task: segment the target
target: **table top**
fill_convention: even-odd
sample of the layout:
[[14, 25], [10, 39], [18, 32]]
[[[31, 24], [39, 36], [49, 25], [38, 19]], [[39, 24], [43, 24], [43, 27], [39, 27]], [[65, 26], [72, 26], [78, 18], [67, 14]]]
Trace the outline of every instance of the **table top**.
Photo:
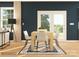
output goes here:
[[[31, 33], [37, 33], [39, 31], [34, 31]], [[53, 32], [47, 31], [47, 33], [55, 33]]]

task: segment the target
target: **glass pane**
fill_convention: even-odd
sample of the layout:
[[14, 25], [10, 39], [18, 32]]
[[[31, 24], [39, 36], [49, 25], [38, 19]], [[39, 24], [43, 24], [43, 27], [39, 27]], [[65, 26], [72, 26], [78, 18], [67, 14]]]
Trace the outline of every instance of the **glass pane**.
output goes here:
[[7, 19], [7, 16], [3, 15], [3, 19]]
[[63, 14], [55, 14], [54, 17], [54, 31], [58, 33], [59, 34], [58, 38], [61, 39], [63, 39], [63, 27], [64, 21]]
[[54, 25], [56, 31], [59, 33], [62, 33], [63, 31], [63, 15], [61, 14], [55, 14], [54, 17], [54, 23], [55, 27]]
[[13, 15], [9, 15], [11, 16], [9, 17], [13, 19]]
[[59, 25], [63, 25], [63, 15], [61, 14], [55, 14], [54, 17], [54, 24]]
[[46, 29], [49, 31], [50, 29], [49, 19], [49, 15], [45, 14], [41, 14], [41, 28]]
[[61, 33], [63, 33], [63, 25], [54, 25], [56, 32]]
[[7, 10], [4, 9], [3, 11], [3, 15], [7, 15], [8, 14]]
[[3, 20], [3, 28], [7, 28], [8, 26], [8, 28], [12, 25], [8, 24], [8, 20]]
[[13, 10], [9, 10], [11, 11], [10, 14], [12, 15], [13, 14]]

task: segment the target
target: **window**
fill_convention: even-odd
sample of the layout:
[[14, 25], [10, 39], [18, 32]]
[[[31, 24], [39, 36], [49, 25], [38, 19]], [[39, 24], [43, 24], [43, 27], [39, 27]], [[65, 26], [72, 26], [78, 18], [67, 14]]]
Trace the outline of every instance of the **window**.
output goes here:
[[12, 25], [8, 24], [8, 19], [12, 19], [14, 16], [14, 11], [12, 7], [1, 7], [1, 28], [9, 29], [11, 26]]

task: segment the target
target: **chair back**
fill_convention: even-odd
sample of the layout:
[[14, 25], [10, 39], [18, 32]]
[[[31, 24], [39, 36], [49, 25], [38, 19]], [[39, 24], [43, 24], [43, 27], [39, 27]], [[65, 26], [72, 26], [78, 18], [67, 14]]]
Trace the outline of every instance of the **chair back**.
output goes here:
[[27, 31], [25, 29], [24, 34], [24, 35], [29, 36]]
[[27, 31], [25, 31], [27, 30], [23, 31], [25, 38], [25, 39], [29, 39], [30, 36], [29, 36]]
[[43, 31], [47, 32], [47, 29], [38, 29], [38, 31]]
[[38, 31], [37, 34], [37, 42], [38, 40], [41, 41], [47, 41], [48, 40], [48, 36], [46, 31]]

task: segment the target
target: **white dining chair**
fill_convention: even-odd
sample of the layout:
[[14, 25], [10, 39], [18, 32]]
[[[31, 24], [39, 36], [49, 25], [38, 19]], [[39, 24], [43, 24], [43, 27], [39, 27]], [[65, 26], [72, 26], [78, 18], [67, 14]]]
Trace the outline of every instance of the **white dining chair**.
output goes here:
[[24, 45], [23, 48], [16, 54], [20, 54], [20, 53], [26, 46], [29, 40], [30, 42], [31, 40], [31, 36], [29, 36], [27, 31], [25, 31], [27, 30], [23, 31], [24, 36], [26, 40]]
[[29, 33], [25, 30], [26, 31], [23, 31], [25, 39], [28, 40], [32, 38], [27, 34]]
[[38, 44], [43, 41], [43, 43], [44, 41], [47, 49], [48, 45], [47, 47], [48, 43], [48, 38], [47, 31], [37, 31], [37, 49], [40, 45]]

